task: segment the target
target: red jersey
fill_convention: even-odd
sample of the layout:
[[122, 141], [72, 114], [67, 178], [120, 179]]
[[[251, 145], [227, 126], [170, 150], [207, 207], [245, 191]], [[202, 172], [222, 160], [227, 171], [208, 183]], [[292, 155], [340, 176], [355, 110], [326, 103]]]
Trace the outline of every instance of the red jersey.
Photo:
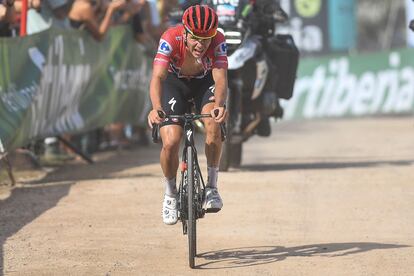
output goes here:
[[160, 40], [158, 50], [154, 60], [154, 65], [161, 65], [167, 67], [169, 71], [176, 74], [180, 78], [202, 78], [210, 71], [214, 68], [223, 68], [227, 69], [228, 65], [227, 56], [227, 47], [224, 35], [219, 32], [213, 37], [210, 45], [201, 60], [204, 70], [200, 75], [194, 76], [186, 76], [181, 74], [181, 68], [184, 61], [186, 46], [184, 42], [185, 37], [183, 24], [168, 29], [162, 36]]

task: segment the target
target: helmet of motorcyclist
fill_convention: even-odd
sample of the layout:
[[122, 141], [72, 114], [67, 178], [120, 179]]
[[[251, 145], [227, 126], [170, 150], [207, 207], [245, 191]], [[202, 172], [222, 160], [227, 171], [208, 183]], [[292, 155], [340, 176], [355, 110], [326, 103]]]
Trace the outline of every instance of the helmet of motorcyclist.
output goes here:
[[217, 34], [218, 22], [218, 18], [216, 12], [211, 8], [206, 5], [194, 5], [185, 10], [182, 18], [182, 22], [186, 31], [192, 35], [200, 39], [208, 39], [213, 37]]

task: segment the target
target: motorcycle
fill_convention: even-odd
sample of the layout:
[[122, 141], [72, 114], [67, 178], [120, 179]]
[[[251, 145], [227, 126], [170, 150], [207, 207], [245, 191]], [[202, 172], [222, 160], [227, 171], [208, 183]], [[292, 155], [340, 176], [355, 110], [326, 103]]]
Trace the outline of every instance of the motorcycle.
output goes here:
[[231, 167], [240, 167], [242, 159], [243, 143], [255, 134], [264, 137], [270, 136], [271, 130], [269, 119], [273, 116], [276, 120], [283, 117], [283, 109], [280, 104], [279, 98], [288, 99], [292, 96], [299, 55], [298, 50], [291, 35], [275, 35], [274, 24], [278, 19], [274, 19], [273, 23], [265, 27], [257, 25], [257, 18], [251, 18], [247, 21], [231, 20], [231, 15], [236, 15], [239, 2], [234, 0], [216, 0], [209, 4], [217, 11], [218, 16], [224, 18], [226, 22], [220, 24], [226, 39], [228, 58], [228, 97], [226, 105], [228, 113], [227, 126], [227, 138], [223, 145], [221, 161], [219, 167], [220, 171], [226, 171]]

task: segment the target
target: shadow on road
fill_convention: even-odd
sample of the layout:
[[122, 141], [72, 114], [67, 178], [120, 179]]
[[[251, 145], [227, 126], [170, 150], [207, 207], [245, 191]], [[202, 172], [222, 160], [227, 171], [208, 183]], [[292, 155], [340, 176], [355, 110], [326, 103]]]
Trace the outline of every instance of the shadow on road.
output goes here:
[[146, 172], [138, 173], [131, 173], [113, 176], [113, 174], [138, 166], [142, 166], [159, 162], [159, 149], [155, 146], [150, 146], [145, 148], [133, 149], [116, 154], [114, 154], [105, 160], [100, 160], [91, 165], [83, 163], [67, 164], [58, 167], [52, 172], [48, 173], [42, 178], [38, 180], [19, 180], [19, 183], [24, 185], [16, 187], [10, 191], [10, 195], [5, 199], [0, 201], [0, 276], [4, 275], [4, 246], [7, 240], [24, 227], [50, 209], [56, 206], [59, 201], [64, 197], [68, 195], [72, 185], [81, 180], [100, 179], [113, 179], [143, 177], [150, 177], [154, 175]]
[[[4, 200], [0, 200], [0, 275], [3, 275], [4, 271], [4, 245], [8, 238], [12, 236], [32, 221], [48, 210], [56, 206], [59, 201], [68, 194], [73, 182], [68, 182], [57, 185], [46, 185], [30, 187], [17, 187], [12, 190], [10, 196]], [[25, 250], [22, 246], [21, 250]]]
[[147, 173], [130, 173], [122, 175], [113, 175], [128, 169], [142, 166], [159, 163], [159, 149], [155, 146], [151, 146], [144, 148], [132, 149], [113, 154], [111, 157], [105, 160], [99, 160], [92, 164], [79, 163], [71, 164], [67, 164], [60, 166], [52, 172], [48, 173], [44, 178], [38, 180], [22, 181], [25, 185], [33, 185], [53, 182], [70, 181], [75, 181], [99, 179], [114, 179], [133, 178], [158, 176]]
[[22, 186], [18, 186], [11, 190], [9, 196], [5, 199], [0, 201], [0, 276], [4, 275], [4, 252], [4, 246], [8, 239], [24, 227], [50, 209], [56, 206], [61, 199], [68, 195], [72, 185], [81, 180], [100, 179], [112, 179], [142, 177], [150, 177], [154, 175], [146, 172], [138, 173], [129, 173], [121, 175], [113, 175], [127, 169], [159, 162], [159, 150], [157, 146], [149, 146], [145, 148], [133, 149], [114, 154], [105, 160], [100, 160], [91, 165], [83, 163], [69, 164], [62, 165], [58, 167], [52, 172], [48, 173], [42, 178], [38, 180], [18, 180]]
[[333, 169], [356, 168], [362, 168], [382, 166], [409, 166], [414, 164], [414, 160], [381, 160], [377, 161], [367, 161], [345, 162], [319, 162], [301, 163], [281, 164], [283, 163], [275, 164], [256, 164], [242, 165], [240, 168], [241, 171], [262, 171], [260, 172], [269, 171], [274, 171], [297, 170], [301, 170], [324, 169]]
[[409, 247], [411, 247], [407, 245], [383, 244], [377, 243], [331, 243], [327, 244], [317, 244], [294, 247], [272, 246], [249, 247], [226, 249], [198, 254], [198, 258], [206, 261], [196, 267], [200, 269], [224, 269], [250, 266], [261, 265], [284, 260], [289, 257], [311, 257], [315, 256], [324, 257], [338, 257], [375, 250], [391, 249]]

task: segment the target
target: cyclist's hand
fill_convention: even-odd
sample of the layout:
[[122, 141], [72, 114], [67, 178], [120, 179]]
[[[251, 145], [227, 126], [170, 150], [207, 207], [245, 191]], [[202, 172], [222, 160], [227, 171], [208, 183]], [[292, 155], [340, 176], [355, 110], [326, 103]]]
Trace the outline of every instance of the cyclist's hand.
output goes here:
[[211, 111], [211, 115], [214, 120], [216, 123], [220, 123], [224, 122], [227, 116], [227, 112], [225, 108], [226, 107], [216, 107]]
[[160, 111], [165, 114], [166, 113], [162, 110], [158, 110], [154, 109], [153, 110], [152, 109], [148, 115], [148, 125], [152, 128], [153, 128], [153, 124], [159, 124], [163, 122], [165, 120], [161, 118], [158, 113]]

